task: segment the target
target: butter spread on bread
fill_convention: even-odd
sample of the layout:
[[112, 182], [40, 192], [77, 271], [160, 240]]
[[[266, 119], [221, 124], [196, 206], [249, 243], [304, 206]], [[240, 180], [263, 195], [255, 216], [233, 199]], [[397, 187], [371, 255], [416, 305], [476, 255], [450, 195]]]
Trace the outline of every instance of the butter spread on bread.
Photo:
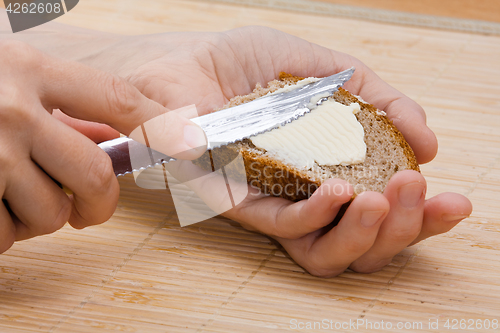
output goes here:
[[310, 168], [316, 163], [320, 165], [348, 165], [362, 163], [366, 156], [366, 145], [364, 141], [364, 129], [355, 116], [360, 110], [360, 104], [352, 103], [347, 106], [330, 99], [317, 106], [313, 111], [282, 127], [250, 138], [251, 142], [257, 147], [263, 149], [269, 154], [275, 156], [277, 160], [285, 161], [299, 168]]
[[316, 82], [320, 80], [319, 78], [311, 77], [307, 77], [309, 78], [302, 79], [296, 82], [291, 82], [283, 87], [273, 91], [269, 91], [267, 95], [276, 94], [286, 92], [288, 92], [296, 89], [307, 84]]

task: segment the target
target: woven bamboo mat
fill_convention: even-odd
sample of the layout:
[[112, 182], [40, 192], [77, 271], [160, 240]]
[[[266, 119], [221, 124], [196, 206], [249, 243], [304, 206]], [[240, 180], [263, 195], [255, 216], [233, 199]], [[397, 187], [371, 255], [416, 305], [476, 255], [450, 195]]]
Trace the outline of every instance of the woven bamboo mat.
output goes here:
[[[432, 238], [405, 250], [380, 272], [367, 275], [346, 272], [335, 278], [321, 279], [308, 275], [268, 238], [245, 230], [232, 222], [219, 217], [184, 228], [179, 227], [170, 197], [166, 192], [137, 189], [131, 177], [121, 179], [121, 197], [117, 211], [108, 223], [79, 231], [66, 227], [54, 234], [18, 243], [0, 257], [0, 332], [268, 332], [289, 331], [304, 324], [303, 332], [342, 331], [372, 332], [382, 321], [407, 324], [394, 332], [444, 332], [447, 319], [500, 320], [500, 37], [396, 26], [356, 20], [206, 2], [145, 0], [114, 1], [85, 0], [60, 20], [65, 23], [115, 32], [138, 34], [168, 31], [195, 31], [222, 30], [249, 24], [268, 25], [361, 58], [384, 79], [416, 100], [426, 109], [430, 126], [437, 134], [440, 144], [438, 158], [421, 168], [429, 183], [429, 197], [446, 190], [466, 194], [474, 203], [474, 214], [449, 233]], [[307, 329], [307, 324], [324, 320], [335, 325], [360, 320], [371, 322], [372, 327], [326, 330], [324, 326]], [[473, 326], [461, 331], [482, 331]], [[439, 330], [429, 326], [439, 320]]]

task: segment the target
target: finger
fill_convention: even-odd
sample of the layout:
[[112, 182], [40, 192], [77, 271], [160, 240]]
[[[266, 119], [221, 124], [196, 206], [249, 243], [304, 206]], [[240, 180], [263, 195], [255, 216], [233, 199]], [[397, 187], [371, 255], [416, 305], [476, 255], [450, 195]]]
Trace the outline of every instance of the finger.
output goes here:
[[284, 208], [277, 211], [274, 227], [276, 235], [287, 238], [297, 238], [317, 230], [327, 225], [332, 222], [343, 204], [347, 203], [352, 197], [354, 193], [351, 185], [346, 181], [339, 179], [330, 179], [320, 186], [309, 199], [285, 206]]
[[115, 210], [119, 193], [119, 185], [114, 173], [109, 156], [86, 137], [53, 118], [47, 113], [41, 113], [39, 128], [34, 135], [32, 151], [32, 158], [49, 174], [58, 181], [69, 188], [73, 192], [72, 203], [73, 207], [69, 221], [73, 227], [80, 228], [101, 223], [108, 220]]
[[171, 157], [180, 152], [187, 152], [184, 158], [196, 158], [202, 155], [207, 144], [204, 132], [200, 127], [189, 120], [175, 113], [169, 112], [166, 108], [142, 95], [139, 90], [120, 77], [96, 70], [77, 63], [69, 62], [44, 56], [44, 64], [42, 74], [43, 80], [43, 103], [45, 108], [53, 109], [59, 108], [71, 117], [94, 122], [104, 123], [123, 133], [128, 135], [148, 121], [154, 119], [154, 128], [157, 132], [148, 132], [151, 141], [154, 137], [158, 142], [165, 142], [160, 150]]
[[40, 235], [51, 233], [61, 228], [67, 221], [71, 212], [71, 204], [66, 194], [38, 167], [30, 160], [25, 160], [17, 164], [16, 168], [10, 172], [10, 176], [5, 190], [4, 197], [7, 201], [12, 212], [27, 228], [16, 228], [16, 240], [21, 240]]
[[411, 245], [415, 244], [425, 239], [438, 234], [444, 233], [450, 230], [465, 218], [469, 217], [472, 212], [472, 204], [466, 197], [456, 193], [441, 193], [425, 202], [424, 211], [424, 218], [421, 232], [417, 238], [413, 241]]
[[[244, 77], [248, 77], [248, 85], [240, 84], [241, 87], [246, 87], [247, 91], [236, 90], [235, 94], [248, 94], [248, 86], [251, 90], [257, 83], [264, 83], [275, 79], [281, 71], [287, 72], [297, 76], [306, 77], [312, 76], [323, 77], [334, 74], [354, 66], [356, 70], [353, 76], [345, 85], [346, 89], [386, 112], [413, 149], [419, 163], [426, 163], [433, 159], [437, 152], [437, 141], [435, 135], [425, 124], [425, 114], [422, 108], [415, 102], [385, 82], [363, 63], [352, 56], [314, 44], [302, 39], [270, 28], [255, 27], [231, 30], [226, 33], [233, 42], [238, 50], [248, 50], [248, 52], [239, 52], [239, 61], [244, 69]], [[248, 56], [253, 47], [259, 49], [264, 46], [267, 52], [253, 58]], [[219, 73], [222, 78], [224, 73]], [[241, 38], [242, 34], [246, 38]]]
[[[55, 118], [76, 130], [84, 135], [96, 143], [99, 143], [119, 137], [120, 135], [118, 131], [105, 124], [98, 123], [74, 118], [69, 116], [58, 109], [54, 109], [52, 114]], [[183, 108], [176, 109], [171, 111], [189, 119], [199, 116], [195, 109], [183, 107]]]
[[388, 215], [385, 219], [379, 231], [378, 236], [372, 248], [352, 264], [350, 268], [359, 272], [372, 272], [380, 269], [390, 263], [393, 257], [414, 241], [421, 231], [424, 209], [424, 205], [426, 186], [425, 180], [421, 174], [412, 170], [408, 170], [397, 173], [392, 177], [387, 186], [384, 193], [390, 204], [390, 211]]
[[13, 244], [15, 240], [16, 234], [16, 230], [12, 219], [9, 212], [4, 204], [3, 199], [0, 203], [0, 253], [7, 251]]
[[119, 132], [107, 125], [83, 120], [70, 117], [58, 109], [54, 109], [52, 114], [55, 118], [76, 130], [84, 135], [96, 143], [99, 143], [116, 138], [120, 136]]
[[[244, 202], [233, 210], [224, 215], [235, 219], [241, 223], [249, 224], [254, 228], [265, 234], [282, 238], [295, 239], [326, 226], [333, 221], [341, 206], [352, 198], [353, 190], [348, 182], [338, 179], [330, 179], [317, 189], [309, 199], [293, 203], [285, 199], [274, 197], [265, 197], [255, 200], [251, 192], [250, 197], [251, 201], [247, 204]], [[241, 221], [241, 215], [245, 220]]]
[[374, 192], [364, 192], [356, 197], [351, 204], [337, 226], [321, 236], [316, 232], [297, 240], [277, 239], [295, 260], [312, 274], [323, 277], [335, 276], [341, 273], [355, 260], [364, 254], [373, 244], [382, 221], [389, 211], [389, 204], [387, 200], [382, 194]]
[[[363, 77], [362, 81], [359, 85], [358, 94], [381, 110], [385, 111], [388, 117], [401, 132], [414, 151], [417, 161], [421, 164], [429, 162], [436, 156], [438, 147], [436, 136], [426, 124], [426, 118], [424, 110], [419, 104], [389, 85], [384, 81], [370, 69], [363, 65], [363, 70], [366, 74]], [[349, 89], [351, 85], [347, 84], [345, 88]]]

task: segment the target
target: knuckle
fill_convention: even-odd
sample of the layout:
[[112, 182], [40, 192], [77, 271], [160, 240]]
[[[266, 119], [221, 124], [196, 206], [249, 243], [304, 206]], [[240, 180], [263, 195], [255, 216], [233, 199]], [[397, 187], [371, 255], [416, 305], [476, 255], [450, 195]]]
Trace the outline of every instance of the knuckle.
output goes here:
[[369, 250], [372, 245], [373, 245], [373, 241], [366, 241], [364, 238], [360, 237], [358, 238], [354, 238], [344, 242], [342, 246], [343, 252], [351, 254], [354, 253], [362, 254]]
[[417, 223], [413, 223], [405, 226], [396, 228], [391, 231], [391, 238], [399, 242], [411, 243], [420, 233], [421, 229], [421, 224]]
[[60, 210], [58, 211], [56, 216], [52, 222], [46, 225], [42, 226], [40, 230], [39, 229], [39, 234], [50, 234], [55, 232], [63, 227], [66, 223], [71, 215], [72, 205], [71, 201], [65, 197], [64, 203], [59, 206]]
[[0, 185], [5, 186], [9, 184], [9, 179], [12, 174], [16, 170], [19, 165], [21, 160], [24, 156], [20, 153], [18, 145], [9, 141], [5, 141], [2, 139], [2, 146], [0, 150]]
[[8, 65], [14, 65], [18, 69], [25, 71], [29, 70], [36, 66], [40, 58], [37, 54], [36, 49], [26, 43], [14, 40], [2, 40], [0, 43], [0, 54], [5, 55], [7, 57], [2, 57], [4, 61], [8, 61]]
[[125, 81], [131, 85], [139, 90], [144, 95], [151, 99], [158, 100], [154, 98], [158, 92], [154, 83], [158, 76], [158, 72], [148, 71], [136, 71], [125, 77]]
[[0, 40], [0, 81], [0, 120], [0, 124], [7, 124], [26, 127], [33, 124], [34, 107], [33, 106], [34, 99], [33, 92], [36, 79], [36, 75], [34, 75], [40, 66], [41, 57], [36, 54], [36, 50], [24, 43], [10, 40]]
[[115, 76], [111, 76], [105, 81], [108, 89], [104, 89], [107, 92], [106, 97], [108, 109], [112, 117], [117, 117], [130, 115], [132, 113], [138, 108], [139, 101], [137, 89], [123, 79], [119, 77]]
[[33, 110], [33, 108], [29, 106], [27, 99], [22, 97], [22, 93], [19, 89], [11, 88], [4, 89], [0, 88], [0, 122], [2, 125], [7, 124], [14, 127], [19, 127], [20, 130], [33, 126], [37, 127], [37, 120], [39, 119]]
[[87, 195], [90, 196], [103, 197], [107, 195], [114, 181], [116, 181], [111, 160], [106, 154], [99, 153], [93, 156], [91, 161], [89, 171], [85, 180]]

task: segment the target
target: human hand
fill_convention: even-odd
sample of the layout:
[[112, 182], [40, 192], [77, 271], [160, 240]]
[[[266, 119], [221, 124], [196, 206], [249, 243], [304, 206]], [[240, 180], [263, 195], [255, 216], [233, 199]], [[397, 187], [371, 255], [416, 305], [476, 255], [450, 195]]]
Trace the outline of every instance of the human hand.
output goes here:
[[[469, 216], [472, 210], [471, 202], [464, 196], [454, 193], [443, 193], [425, 201], [426, 183], [421, 174], [412, 170], [400, 171], [392, 177], [383, 194], [375, 192], [363, 192], [354, 199], [335, 228], [321, 228], [296, 239], [289, 239], [281, 237], [274, 237], [287, 251], [294, 260], [314, 275], [322, 277], [334, 277], [349, 268], [357, 272], [368, 273], [378, 271], [391, 262], [394, 256], [407, 247], [415, 244], [429, 237], [449, 231], [464, 218]], [[335, 202], [334, 207], [324, 206], [325, 215], [336, 213], [340, 204], [349, 200], [348, 195], [332, 196], [332, 188], [343, 183], [338, 180], [329, 180], [320, 187], [318, 198], [311, 197], [317, 201], [310, 204], [311, 198], [301, 207], [295, 207], [303, 217], [319, 209], [321, 201]], [[313, 217], [304, 218], [302, 222], [312, 224], [316, 222]], [[285, 205], [279, 214], [284, 214], [284, 210], [290, 210], [293, 205]], [[347, 193], [353, 193], [351, 188]], [[350, 188], [348, 184], [343, 185]]]
[[[52, 232], [60, 228], [68, 221], [74, 228], [81, 228], [106, 221], [114, 213], [119, 193], [119, 188], [109, 157], [88, 138], [49, 115], [56, 107], [73, 117], [108, 124], [120, 132], [128, 134], [147, 120], [161, 115], [165, 123], [160, 135], [173, 153], [185, 151], [194, 155], [185, 158], [196, 158], [204, 152], [192, 148], [204, 145], [205, 138], [201, 128], [175, 113], [169, 113], [163, 106], [146, 98], [134, 87], [120, 78], [83, 65], [51, 57], [22, 42], [5, 40], [0, 42], [0, 197], [0, 254], [11, 247], [13, 242]], [[185, 140], [184, 135], [185, 126], [193, 127], [202, 138], [202, 143]], [[68, 187], [74, 193], [68, 196], [52, 179]]]
[[[345, 87], [352, 93], [358, 95], [386, 112], [411, 145], [420, 163], [426, 163], [433, 159], [437, 151], [437, 142], [435, 136], [425, 123], [425, 113], [419, 105], [387, 84], [356, 58], [312, 44], [301, 39], [268, 28], [250, 27], [222, 33], [176, 33], [160, 35], [132, 37], [113, 46], [92, 59], [91, 65], [100, 66], [111, 63], [105, 60], [117, 55], [124, 61], [115, 61], [109, 69], [123, 75], [145, 95], [171, 109], [194, 103], [202, 114], [221, 107], [233, 96], [249, 94], [256, 84], [271, 81], [282, 71], [305, 77], [311, 76], [324, 77], [354, 66], [357, 70]], [[418, 172], [406, 171], [394, 175], [383, 194], [368, 192], [356, 197], [338, 225], [328, 232], [324, 229], [334, 218], [342, 205], [351, 199], [352, 190], [348, 184], [339, 180], [329, 180], [309, 199], [295, 203], [279, 198], [251, 195], [240, 205], [224, 214], [250, 229], [259, 231], [277, 239], [297, 262], [314, 275], [331, 276], [341, 273], [347, 266], [359, 272], [372, 272], [389, 263], [393, 256], [407, 246], [450, 229], [469, 214], [472, 208], [468, 199], [458, 194], [444, 193], [425, 201], [426, 183]], [[328, 191], [329, 187], [343, 188], [342, 192]]]

